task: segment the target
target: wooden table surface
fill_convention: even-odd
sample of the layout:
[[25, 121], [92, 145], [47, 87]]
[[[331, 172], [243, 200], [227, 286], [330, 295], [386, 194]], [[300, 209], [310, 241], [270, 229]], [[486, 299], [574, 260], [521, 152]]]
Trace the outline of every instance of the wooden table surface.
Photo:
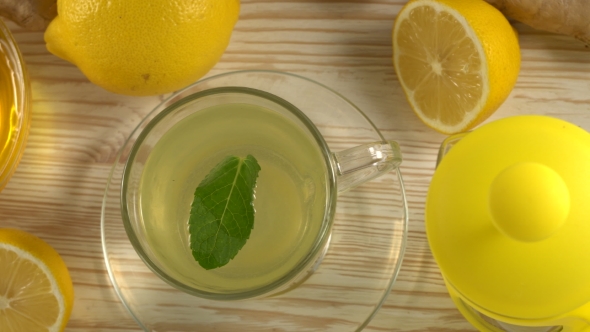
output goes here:
[[[404, 159], [401, 169], [405, 181], [409, 210], [409, 230], [407, 248], [400, 274], [383, 307], [365, 330], [370, 331], [474, 331], [454, 307], [446, 291], [438, 269], [430, 253], [424, 231], [424, 204], [428, 185], [434, 170], [438, 146], [445, 137], [422, 124], [409, 108], [392, 66], [391, 30], [395, 17], [405, 1], [401, 0], [242, 0], [240, 19], [235, 28], [230, 44], [221, 60], [208, 75], [246, 69], [269, 69], [289, 72], [305, 76], [331, 87], [346, 96], [369, 116], [386, 137], [400, 142]], [[19, 167], [8, 185], [0, 194], [0, 227], [15, 227], [35, 234], [46, 240], [61, 254], [69, 268], [75, 286], [75, 305], [66, 331], [138, 331], [139, 327], [120, 303], [107, 276], [100, 240], [100, 210], [108, 171], [120, 146], [141, 117], [158, 104], [165, 96], [137, 98], [112, 94], [89, 82], [75, 66], [52, 55], [46, 50], [42, 32], [30, 32], [8, 23], [27, 63], [33, 91], [33, 116], [27, 147]], [[519, 35], [522, 54], [521, 72], [512, 94], [490, 120], [517, 114], [546, 114], [570, 121], [590, 131], [590, 50], [573, 38], [545, 33], [515, 22]]]

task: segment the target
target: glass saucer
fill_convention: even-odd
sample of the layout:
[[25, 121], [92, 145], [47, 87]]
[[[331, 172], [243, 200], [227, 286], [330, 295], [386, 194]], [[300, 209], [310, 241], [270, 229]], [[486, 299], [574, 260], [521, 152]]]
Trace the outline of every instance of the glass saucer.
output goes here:
[[241, 71], [214, 76], [200, 81], [165, 100], [140, 122], [120, 150], [110, 172], [102, 206], [101, 233], [105, 262], [113, 287], [124, 305], [142, 328], [148, 331], [359, 331], [367, 325], [387, 297], [399, 271], [406, 243], [408, 218], [407, 205], [401, 174], [398, 169], [344, 193], [339, 194], [330, 245], [321, 263], [313, 274], [295, 289], [271, 297], [234, 301], [217, 301], [200, 298], [181, 292], [156, 276], [143, 262], [133, 248], [126, 234], [121, 217], [121, 182], [124, 166], [132, 146], [142, 129], [160, 112], [174, 102], [193, 93], [212, 88], [234, 86], [258, 89], [278, 96], [292, 103], [307, 115], [319, 129], [332, 151], [338, 151], [371, 142], [384, 140], [381, 134], [366, 116], [344, 97], [323, 85], [297, 75], [268, 71]]

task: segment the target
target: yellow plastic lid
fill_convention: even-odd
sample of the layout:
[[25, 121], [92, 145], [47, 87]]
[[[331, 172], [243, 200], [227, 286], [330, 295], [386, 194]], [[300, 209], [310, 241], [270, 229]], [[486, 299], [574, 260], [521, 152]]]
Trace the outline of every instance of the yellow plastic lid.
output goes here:
[[444, 277], [463, 297], [480, 307], [500, 315], [525, 319], [542, 319], [566, 313], [590, 301], [590, 134], [576, 126], [564, 121], [545, 116], [517, 116], [491, 122], [466, 135], [450, 150], [437, 167], [427, 195], [425, 221], [429, 244]]

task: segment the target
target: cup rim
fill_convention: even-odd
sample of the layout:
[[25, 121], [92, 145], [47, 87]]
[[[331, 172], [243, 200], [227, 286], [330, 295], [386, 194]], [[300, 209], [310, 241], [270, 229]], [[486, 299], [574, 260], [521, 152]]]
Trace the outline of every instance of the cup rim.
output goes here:
[[[305, 113], [288, 101], [271, 93], [258, 89], [236, 86], [229, 86], [225, 87], [216, 87], [192, 93], [173, 102], [148, 121], [148, 117], [144, 118], [136, 128], [140, 129], [147, 120], [147, 125], [141, 130], [136, 140], [133, 144], [123, 169], [121, 192], [121, 214], [124, 228], [133, 247], [142, 260], [158, 277], [174, 287], [189, 294], [208, 299], [219, 300], [241, 300], [267, 296], [278, 290], [282, 290], [287, 285], [297, 276], [314, 264], [325, 249], [329, 240], [333, 223], [337, 199], [336, 176], [331, 152], [321, 133]], [[327, 174], [326, 203], [322, 225], [312, 247], [306, 256], [302, 258], [296, 266], [283, 276], [261, 287], [233, 293], [218, 293], [201, 290], [187, 285], [178, 281], [169, 275], [150, 259], [139, 240], [133, 227], [127, 206], [127, 197], [128, 181], [135, 157], [143, 143], [155, 127], [182, 106], [199, 99], [226, 93], [241, 94], [259, 97], [279, 105], [295, 116], [300, 123], [304, 125], [313, 138], [323, 157]], [[173, 94], [156, 108], [162, 107], [166, 101], [173, 101], [175, 97], [183, 94], [184, 89]]]

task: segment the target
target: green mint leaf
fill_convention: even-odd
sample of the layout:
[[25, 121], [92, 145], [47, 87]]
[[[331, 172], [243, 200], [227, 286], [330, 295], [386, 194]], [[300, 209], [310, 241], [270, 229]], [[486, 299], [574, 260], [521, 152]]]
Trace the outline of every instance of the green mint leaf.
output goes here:
[[204, 268], [208, 270], [226, 265], [242, 249], [249, 237], [254, 224], [254, 190], [260, 167], [257, 161], [251, 154], [244, 158], [232, 156], [227, 157], [214, 167], [196, 188], [189, 219], [190, 246], [194, 259]]

